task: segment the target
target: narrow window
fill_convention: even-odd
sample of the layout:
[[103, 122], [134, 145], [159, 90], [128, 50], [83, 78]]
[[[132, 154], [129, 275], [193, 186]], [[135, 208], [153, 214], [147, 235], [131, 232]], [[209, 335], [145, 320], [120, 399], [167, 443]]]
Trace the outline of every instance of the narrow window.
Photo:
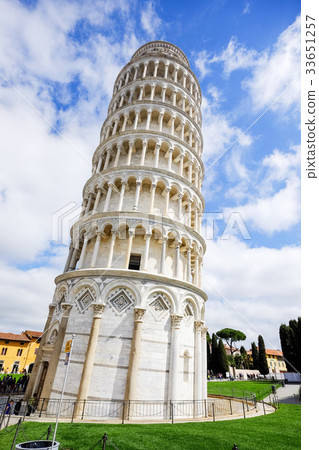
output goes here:
[[7, 351], [7, 348], [3, 347], [1, 353], [1, 355], [6, 355]]
[[131, 270], [138, 270], [140, 269], [141, 255], [131, 254], [130, 256], [129, 267], [127, 267]]
[[21, 356], [22, 354], [22, 349], [18, 349], [17, 354], [17, 356]]

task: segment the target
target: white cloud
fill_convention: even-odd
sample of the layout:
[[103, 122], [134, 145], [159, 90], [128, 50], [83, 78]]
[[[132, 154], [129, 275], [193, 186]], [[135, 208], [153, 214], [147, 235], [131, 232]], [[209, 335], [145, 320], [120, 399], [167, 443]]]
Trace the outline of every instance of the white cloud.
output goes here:
[[235, 238], [227, 240], [213, 240], [207, 241], [207, 249], [204, 262], [203, 281], [203, 287], [209, 296], [206, 305], [206, 320], [210, 333], [226, 327], [239, 329], [247, 335], [246, 345], [248, 349], [251, 342], [256, 341], [259, 333], [267, 340], [267, 344], [279, 348], [279, 340], [278, 331], [281, 323], [286, 323], [300, 314], [300, 247], [291, 246], [275, 249], [262, 247], [252, 248]]
[[223, 68], [224, 72], [228, 77], [234, 70], [243, 69], [247, 69], [255, 66], [258, 56], [258, 52], [254, 50], [249, 50], [244, 46], [238, 42], [237, 38], [233, 36], [229, 42], [227, 47], [220, 55], [216, 55], [210, 59], [209, 63], [223, 63]]
[[141, 24], [143, 28], [148, 34], [151, 38], [153, 40], [160, 29], [162, 23], [160, 18], [157, 14], [156, 12], [154, 3], [150, 0], [143, 9], [142, 13], [141, 14]]
[[256, 110], [260, 110], [269, 106], [278, 99], [272, 109], [279, 110], [286, 113], [291, 107], [300, 109], [300, 29], [300, 17], [298, 17], [294, 23], [281, 33], [271, 52], [260, 57], [253, 71], [252, 77], [243, 83], [249, 92], [254, 106]]
[[[225, 193], [226, 197], [231, 198], [235, 201], [233, 206], [224, 210], [225, 214], [229, 214], [233, 211], [239, 212], [242, 218], [249, 228], [271, 235], [276, 232], [287, 231], [300, 222], [300, 179], [299, 175], [300, 159], [300, 147], [296, 146], [285, 152], [276, 149], [262, 160], [258, 169], [253, 171], [249, 170], [241, 161], [239, 152], [234, 153], [229, 160], [227, 166], [227, 174], [233, 180], [239, 179], [238, 184], [234, 184], [229, 191]], [[238, 204], [237, 202], [241, 202], [246, 199], [245, 203]]]
[[210, 73], [211, 69], [209, 67], [210, 62], [210, 57], [206, 50], [203, 50], [198, 53], [197, 57], [195, 57], [195, 67], [199, 70], [201, 79], [203, 78]]

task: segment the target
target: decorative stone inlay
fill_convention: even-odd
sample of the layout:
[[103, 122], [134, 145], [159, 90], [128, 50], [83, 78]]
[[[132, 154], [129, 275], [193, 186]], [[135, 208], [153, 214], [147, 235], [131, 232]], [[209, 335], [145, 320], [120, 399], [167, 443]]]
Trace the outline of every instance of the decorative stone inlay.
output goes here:
[[91, 303], [95, 301], [95, 299], [90, 289], [89, 290], [88, 288], [81, 291], [75, 301], [75, 303], [81, 313], [83, 313], [87, 310]]
[[149, 308], [156, 320], [160, 320], [168, 313], [170, 308], [169, 307], [168, 301], [165, 295], [159, 293], [152, 296], [153, 300], [149, 303]]
[[109, 296], [107, 300], [108, 304], [112, 307], [113, 311], [118, 315], [120, 315], [134, 304], [134, 299], [133, 297], [128, 290], [124, 288], [121, 288], [116, 290]]

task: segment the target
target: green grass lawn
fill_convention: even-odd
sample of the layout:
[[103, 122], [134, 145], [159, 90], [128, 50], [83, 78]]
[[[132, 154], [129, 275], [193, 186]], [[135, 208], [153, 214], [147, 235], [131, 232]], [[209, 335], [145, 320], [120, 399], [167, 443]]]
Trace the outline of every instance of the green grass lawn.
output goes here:
[[282, 385], [279, 383], [267, 381], [215, 381], [213, 382], [207, 382], [207, 388], [208, 394], [216, 394], [228, 396], [241, 397], [249, 396], [253, 392], [256, 396], [257, 400], [260, 400], [268, 396], [271, 392], [271, 386], [275, 384], [276, 388]]
[[[254, 418], [215, 422], [205, 422], [174, 424], [152, 424], [140, 425], [130, 424], [120, 425], [98, 424], [79, 424], [61, 423], [58, 428], [57, 439], [60, 444], [60, 450], [91, 450], [106, 431], [112, 443], [120, 450], [153, 450], [162, 449], [176, 450], [180, 449], [187, 450], [199, 449], [204, 450], [231, 450], [235, 442], [240, 450], [277, 450], [300, 449], [301, 429], [300, 419], [301, 413], [300, 405], [286, 405], [282, 404], [277, 412], [266, 416], [260, 416]], [[25, 422], [19, 432], [17, 443], [39, 439], [50, 425], [46, 423]], [[0, 432], [0, 450], [10, 450], [14, 435], [15, 427], [11, 427]], [[102, 449], [102, 444], [99, 444], [95, 449]], [[111, 447], [110, 440], [107, 446]]]

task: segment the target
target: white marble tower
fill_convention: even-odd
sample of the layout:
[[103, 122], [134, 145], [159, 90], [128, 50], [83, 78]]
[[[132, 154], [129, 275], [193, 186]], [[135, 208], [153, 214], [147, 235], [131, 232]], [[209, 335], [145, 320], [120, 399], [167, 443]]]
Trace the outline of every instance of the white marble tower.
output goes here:
[[206, 398], [206, 330], [204, 320], [206, 295], [201, 289], [201, 270], [205, 244], [201, 234], [201, 221], [204, 205], [201, 189], [203, 177], [201, 119], [201, 90], [184, 52], [169, 42], [153, 41], [140, 47], [117, 77], [107, 117], [101, 129], [100, 142], [93, 156], [93, 171], [83, 190], [83, 208], [81, 216], [71, 229], [71, 245], [64, 273], [56, 278], [56, 289], [45, 328], [50, 330], [44, 335], [27, 394], [35, 392], [42, 398], [59, 398], [61, 390], [64, 372], [64, 346], [74, 333], [76, 338], [64, 397], [75, 400], [161, 400], [201, 400]]

